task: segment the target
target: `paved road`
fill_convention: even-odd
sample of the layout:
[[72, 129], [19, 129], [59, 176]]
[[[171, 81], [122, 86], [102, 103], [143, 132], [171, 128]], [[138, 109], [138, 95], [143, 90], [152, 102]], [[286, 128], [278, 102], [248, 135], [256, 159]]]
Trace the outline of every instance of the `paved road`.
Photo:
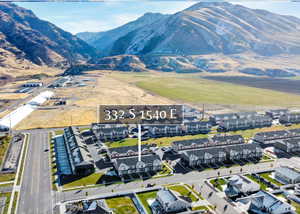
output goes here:
[[29, 135], [30, 137], [25, 165], [21, 187], [20, 199], [17, 212], [20, 214], [51, 214], [52, 212], [51, 179], [50, 175], [49, 160], [49, 152], [44, 152], [45, 148], [49, 148], [48, 139], [48, 132], [40, 132]]
[[183, 183], [198, 185], [204, 181], [205, 179], [218, 176], [218, 171], [220, 172], [220, 176], [223, 176], [233, 174], [237, 174], [241, 173], [241, 168], [243, 169], [242, 173], [250, 173], [267, 170], [271, 170], [272, 168], [276, 167], [278, 162], [269, 162], [265, 163], [261, 163], [250, 165], [246, 165], [242, 167], [240, 166], [229, 168], [224, 168], [217, 170], [208, 170], [200, 172], [194, 171], [184, 174], [176, 174], [172, 176], [165, 177], [143, 181], [132, 182], [124, 184], [118, 184], [106, 186], [102, 186], [95, 188], [86, 189], [81, 191], [75, 190], [74, 191], [58, 192], [56, 193], [55, 202], [62, 202], [70, 200], [75, 200], [79, 199], [86, 198], [86, 195], [91, 196], [101, 195], [116, 192], [125, 192], [129, 191], [134, 190], [143, 186], [145, 187], [148, 183], [154, 183], [157, 185], [161, 185], [180, 182], [185, 182]]

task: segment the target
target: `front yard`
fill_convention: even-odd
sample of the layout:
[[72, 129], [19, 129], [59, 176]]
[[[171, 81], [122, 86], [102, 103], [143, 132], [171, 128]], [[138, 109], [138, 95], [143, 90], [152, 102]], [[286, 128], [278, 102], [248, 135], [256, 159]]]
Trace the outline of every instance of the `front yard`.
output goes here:
[[152, 214], [152, 212], [148, 202], [146, 201], [148, 200], [152, 200], [150, 199], [154, 200], [156, 198], [157, 192], [158, 191], [149, 191], [151, 192], [146, 192], [138, 193], [137, 196], [145, 208], [147, 213], [148, 214]]
[[131, 198], [126, 196], [127, 197], [118, 197], [114, 198], [106, 199], [107, 206], [113, 210], [115, 212], [113, 213], [122, 214], [139, 214], [139, 213], [136, 208]]
[[223, 187], [221, 187], [227, 183], [225, 179], [221, 178], [216, 178], [218, 179], [211, 179], [210, 182], [214, 187], [221, 191], [223, 191]]

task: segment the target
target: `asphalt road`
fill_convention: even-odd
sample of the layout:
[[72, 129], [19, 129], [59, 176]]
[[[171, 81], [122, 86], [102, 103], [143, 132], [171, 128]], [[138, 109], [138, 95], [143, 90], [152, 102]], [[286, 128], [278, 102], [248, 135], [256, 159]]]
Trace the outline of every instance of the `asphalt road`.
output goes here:
[[223, 168], [216, 170], [207, 170], [200, 172], [194, 171], [184, 174], [175, 174], [172, 176], [170, 176], [159, 178], [142, 181], [132, 182], [124, 184], [117, 184], [106, 186], [102, 186], [95, 188], [86, 189], [81, 191], [76, 190], [72, 191], [61, 192], [57, 192], [55, 200], [57, 202], [62, 202], [70, 200], [76, 200], [86, 198], [86, 196], [99, 196], [108, 195], [116, 192], [120, 192], [124, 193], [144, 187], [149, 183], [159, 185], [161, 185], [182, 182], [189, 184], [199, 185], [199, 184], [203, 183], [205, 179], [219, 176], [218, 175], [218, 171], [220, 172], [220, 176], [235, 174], [240, 174], [242, 169], [242, 173], [252, 173], [262, 171], [270, 170], [278, 165], [278, 161], [272, 162], [260, 163], [251, 165], [239, 166], [228, 168]]
[[21, 190], [19, 203], [17, 213], [20, 214], [52, 214], [52, 207], [51, 184], [51, 180], [49, 164], [49, 152], [44, 152], [45, 148], [49, 148], [48, 139], [48, 132], [39, 132], [37, 133], [32, 133], [30, 137], [23, 175], [21, 186]]

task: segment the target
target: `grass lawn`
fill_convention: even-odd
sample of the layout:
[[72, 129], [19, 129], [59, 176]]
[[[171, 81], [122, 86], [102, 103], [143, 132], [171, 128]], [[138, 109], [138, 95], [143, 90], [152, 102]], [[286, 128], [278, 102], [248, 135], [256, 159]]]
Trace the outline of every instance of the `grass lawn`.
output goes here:
[[254, 181], [259, 184], [261, 189], [264, 190], [268, 189], [267, 188], [267, 186], [262, 182], [251, 175], [246, 175], [246, 177]]
[[[191, 135], [181, 136], [167, 137], [157, 138], [153, 138], [143, 141], [142, 140], [142, 144], [152, 144], [154, 143], [158, 145], [159, 147], [170, 146], [173, 141], [184, 140], [194, 139], [201, 138], [205, 138], [209, 136], [205, 134], [199, 134], [197, 135]], [[111, 142], [107, 142], [106, 144], [107, 146], [113, 148], [113, 147], [132, 146], [137, 145], [138, 141], [138, 139], [136, 138], [126, 138], [126, 139], [118, 141]]]
[[147, 200], [151, 199], [155, 199], [157, 194], [157, 191], [150, 191], [152, 192], [148, 192], [138, 193], [137, 195], [144, 207], [145, 207], [147, 214], [152, 214], [151, 208], [150, 207], [147, 201]]
[[282, 186], [283, 184], [279, 182], [270, 176], [272, 174], [269, 172], [265, 172], [267, 173], [260, 173], [259, 175], [270, 182], [278, 186]]
[[222, 185], [225, 185], [226, 183], [226, 181], [222, 178], [218, 179], [211, 179], [210, 182], [214, 187], [221, 191], [223, 191]]
[[63, 187], [64, 189], [80, 187], [81, 186], [96, 185], [97, 183], [101, 178], [104, 174], [102, 173], [94, 173], [88, 176], [84, 177], [83, 177], [68, 183], [64, 184]]
[[119, 214], [138, 214], [138, 212], [131, 198], [127, 197], [118, 197], [114, 198], [106, 199], [106, 202], [109, 208], [113, 209], [114, 213]]
[[194, 196], [193, 192], [189, 190], [183, 185], [171, 185], [166, 187], [168, 187], [168, 189], [178, 192], [181, 195], [187, 197], [188, 197], [194, 202], [199, 200]]
[[197, 207], [192, 207], [192, 211], [199, 210], [208, 210], [208, 207], [204, 206], [195, 206]]
[[0, 197], [6, 197], [6, 200], [4, 209], [3, 214], [7, 214], [8, 212], [9, 202], [10, 204], [11, 193], [0, 193]]
[[291, 200], [289, 201], [291, 201], [291, 205], [296, 209], [296, 213], [299, 214], [300, 214], [300, 204], [297, 203]]
[[166, 166], [166, 163], [163, 163], [162, 168], [162, 170], [157, 173], [156, 176], [168, 175], [171, 174], [172, 171]]

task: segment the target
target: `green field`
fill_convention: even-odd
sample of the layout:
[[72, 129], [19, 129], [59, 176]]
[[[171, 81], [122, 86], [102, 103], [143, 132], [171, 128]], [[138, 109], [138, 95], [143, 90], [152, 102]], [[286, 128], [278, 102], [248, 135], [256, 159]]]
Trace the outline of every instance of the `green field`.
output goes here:
[[[117, 79], [134, 84], [137, 86], [150, 92], [173, 100], [194, 103], [219, 104], [227, 104], [248, 105], [271, 106], [300, 106], [300, 96], [276, 91], [245, 86], [234, 84], [203, 79], [200, 75], [190, 74], [174, 74], [158, 73], [128, 74], [118, 73], [112, 75]], [[289, 102], [282, 102], [282, 100], [289, 100]]]
[[106, 199], [106, 202], [109, 208], [110, 208], [115, 212], [113, 213], [120, 214], [138, 214], [138, 212], [134, 205], [132, 199], [128, 197], [116, 197], [118, 198], [114, 198]]
[[150, 191], [152, 192], [148, 192], [138, 193], [137, 195], [144, 207], [145, 207], [147, 214], [152, 214], [151, 208], [150, 207], [147, 201], [147, 200], [151, 199], [155, 199], [156, 197], [157, 191]]

